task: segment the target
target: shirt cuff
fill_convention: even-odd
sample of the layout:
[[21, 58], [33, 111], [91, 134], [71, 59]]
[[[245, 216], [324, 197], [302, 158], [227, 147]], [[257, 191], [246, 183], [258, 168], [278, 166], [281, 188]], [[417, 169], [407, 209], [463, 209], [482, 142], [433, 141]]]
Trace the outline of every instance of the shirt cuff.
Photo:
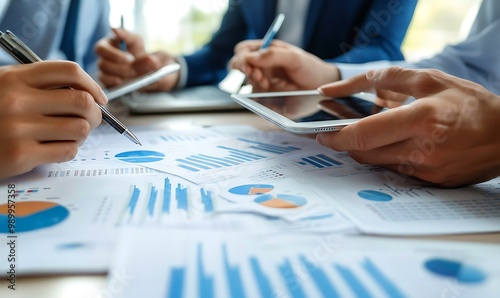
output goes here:
[[185, 87], [187, 83], [188, 73], [188, 66], [186, 61], [184, 57], [182, 56], [177, 56], [175, 59], [178, 64], [180, 65], [179, 76], [179, 80], [177, 86], [174, 88], [178, 89], [181, 89]]
[[340, 73], [342, 80], [350, 78], [355, 76], [361, 74], [365, 73], [370, 70], [383, 69], [394, 65], [398, 63], [387, 61], [374, 61], [376, 62], [371, 62], [359, 64], [336, 63], [335, 63]]

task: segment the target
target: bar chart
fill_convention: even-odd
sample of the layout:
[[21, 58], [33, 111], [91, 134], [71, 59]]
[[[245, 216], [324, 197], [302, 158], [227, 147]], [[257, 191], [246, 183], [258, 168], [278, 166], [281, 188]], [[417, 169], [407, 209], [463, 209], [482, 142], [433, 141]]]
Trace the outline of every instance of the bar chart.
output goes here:
[[306, 169], [323, 169], [342, 166], [344, 163], [336, 159], [325, 154], [317, 154], [313, 155], [304, 157], [294, 160], [294, 163], [301, 168]]
[[177, 163], [177, 167], [193, 172], [225, 168], [240, 165], [245, 163], [263, 160], [272, 157], [290, 153], [296, 151], [301, 150], [301, 148], [285, 145], [286, 146], [269, 144], [248, 139], [238, 138], [239, 147], [220, 145], [216, 146], [217, 155], [213, 154], [195, 154], [180, 158], [174, 159]]
[[[438, 241], [400, 240], [382, 241], [376, 238], [342, 238], [331, 236], [296, 237], [288, 235], [274, 235], [270, 237], [248, 234], [244, 237], [237, 233], [213, 232], [209, 234], [201, 232], [161, 232], [136, 229], [129, 234], [121, 246], [121, 257], [140, 254], [144, 259], [136, 260], [118, 258], [115, 263], [126, 266], [118, 266], [122, 273], [143, 272], [134, 283], [130, 283], [119, 297], [133, 297], [139, 293], [152, 297], [198, 297], [202, 298], [223, 297], [290, 297], [294, 298], [313, 297], [439, 297], [446, 285], [455, 285], [465, 297], [490, 297], [500, 289], [500, 274], [495, 263], [500, 260], [498, 247], [478, 244], [470, 244]], [[148, 239], [155, 239], [156, 250], [139, 243], [147, 243]], [[142, 279], [147, 280], [151, 286], [146, 289], [140, 286]]]
[[191, 219], [209, 214], [214, 212], [215, 206], [213, 195], [211, 191], [199, 187], [177, 178], [165, 177], [165, 178], [142, 182], [142, 183], [130, 186], [128, 203], [122, 221], [123, 224], [138, 224], [158, 222], [157, 223], [179, 220], [177, 219]]
[[[361, 297], [375, 297], [375, 294], [382, 292], [388, 297], [406, 297], [395, 281], [385, 275], [381, 268], [368, 257], [361, 257], [354, 263], [345, 264], [340, 262], [334, 262], [324, 265], [316, 265], [304, 255], [300, 254], [293, 257], [286, 257], [277, 262], [270, 263], [256, 256], [251, 255], [239, 264], [231, 264], [226, 246], [222, 245], [221, 250], [222, 260], [221, 264], [217, 264], [216, 272], [222, 272], [217, 277], [224, 279], [227, 289], [228, 297], [247, 297], [246, 289], [255, 286], [261, 297], [271, 298], [277, 295], [289, 297], [344, 297], [348, 296]], [[207, 258], [203, 258], [203, 247], [200, 243], [197, 248], [196, 267], [189, 267], [196, 270], [197, 279], [198, 297], [205, 298], [218, 297], [216, 289], [216, 276], [207, 273], [206, 266], [214, 266]], [[178, 296], [167, 296], [170, 297], [182, 297], [182, 290], [179, 286], [179, 280], [184, 280], [189, 268], [172, 268], [167, 291]], [[245, 285], [244, 274], [247, 280], [254, 281]], [[340, 289], [347, 289], [347, 292], [342, 294]], [[377, 287], [377, 291], [372, 290], [373, 286]], [[248, 268], [244, 273], [243, 268]], [[171, 289], [176, 289], [173, 293]]]

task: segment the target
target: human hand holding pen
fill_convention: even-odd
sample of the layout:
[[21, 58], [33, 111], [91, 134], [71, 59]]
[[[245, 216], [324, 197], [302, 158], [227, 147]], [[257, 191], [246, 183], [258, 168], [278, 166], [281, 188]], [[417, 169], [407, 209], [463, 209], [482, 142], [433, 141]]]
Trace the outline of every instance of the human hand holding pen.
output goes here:
[[[239, 93], [242, 87], [248, 83], [248, 74], [241, 70], [236, 67], [232, 67], [232, 68], [226, 76], [218, 85], [219, 89], [229, 93]], [[268, 48], [272, 42], [276, 35], [280, 29], [285, 19], [285, 15], [281, 13], [276, 16], [260, 43], [258, 47], [259, 50], [264, 50]]]
[[[6, 51], [21, 64], [25, 64], [38, 63], [43, 61], [32, 50], [12, 33], [13, 32], [8, 31], [4, 33], [0, 30], [0, 46]], [[101, 111], [102, 115], [102, 119], [118, 132], [123, 135], [136, 144], [142, 145], [137, 137], [124, 125], [100, 104], [97, 102], [93, 102], [98, 106]], [[66, 86], [61, 86], [60, 88], [70, 88], [72, 87]]]
[[[147, 53], [142, 37], [139, 35], [120, 28], [112, 28], [115, 36], [102, 39], [96, 44], [96, 51], [99, 57], [99, 79], [105, 87], [110, 88], [150, 72], [155, 71], [166, 65], [175, 63], [175, 58], [166, 52]], [[179, 77], [179, 73], [173, 73], [150, 85], [145, 88], [146, 91], [168, 91], [173, 89], [177, 84]], [[120, 49], [120, 42], [125, 42], [127, 50], [126, 53]]]
[[340, 80], [340, 73], [334, 64], [328, 63], [298, 47], [279, 40], [274, 40], [267, 49], [261, 49], [262, 40], [248, 40], [239, 43], [235, 48], [235, 54], [230, 62], [230, 67], [240, 70], [246, 74], [248, 78], [248, 82], [253, 86], [254, 92], [308, 90], [315, 89], [321, 85]]
[[[47, 61], [38, 63], [0, 67], [0, 107], [0, 131], [0, 178], [22, 174], [42, 164], [68, 161], [74, 158], [80, 145], [84, 142], [90, 131], [101, 123], [101, 111], [95, 103], [106, 104], [107, 100], [99, 85], [75, 63], [66, 61]], [[74, 89], [60, 89], [65, 86], [69, 86]]]

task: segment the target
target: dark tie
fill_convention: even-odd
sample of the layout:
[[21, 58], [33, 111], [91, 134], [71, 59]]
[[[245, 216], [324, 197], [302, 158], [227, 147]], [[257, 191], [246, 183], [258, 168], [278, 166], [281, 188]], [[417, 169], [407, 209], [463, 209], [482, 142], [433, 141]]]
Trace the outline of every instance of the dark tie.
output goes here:
[[68, 60], [75, 61], [75, 39], [76, 29], [78, 18], [78, 12], [80, 0], [71, 0], [68, 11], [67, 17], [60, 48], [63, 53], [65, 53]]

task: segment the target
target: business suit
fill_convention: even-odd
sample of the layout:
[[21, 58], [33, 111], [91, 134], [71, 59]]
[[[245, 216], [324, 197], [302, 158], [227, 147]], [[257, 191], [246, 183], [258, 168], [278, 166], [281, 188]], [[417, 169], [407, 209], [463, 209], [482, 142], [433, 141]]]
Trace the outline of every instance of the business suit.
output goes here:
[[[303, 38], [303, 49], [325, 60], [332, 62], [341, 62], [358, 63], [376, 60], [399, 60], [403, 59], [400, 47], [415, 8], [416, 0], [399, 1], [395, 0], [352, 0], [348, 1], [334, 0], [311, 0], [307, 15]], [[210, 42], [198, 51], [184, 57], [188, 67], [187, 86], [213, 84], [221, 80], [227, 72], [227, 63], [233, 54], [234, 46], [242, 40], [262, 38], [276, 15], [276, 0], [231, 0], [228, 9], [223, 18], [220, 28], [213, 36]], [[394, 3], [400, 3], [399, 7], [395, 9]]]
[[[0, 0], [0, 30], [11, 30], [24, 42], [44, 60], [69, 59], [68, 55], [61, 48], [61, 43], [65, 32], [67, 17], [71, 0], [46, 0], [42, 1], [22, 0]], [[80, 0], [76, 9], [77, 14], [75, 31], [71, 33], [70, 39], [74, 42], [74, 54], [72, 59], [90, 74], [94, 76], [97, 74], [97, 57], [94, 48], [98, 40], [110, 34], [109, 17], [109, 2], [105, 0]], [[0, 51], [0, 66], [18, 63], [4, 51]]]
[[386, 68], [392, 66], [399, 66], [409, 68], [432, 68], [440, 70], [452, 75], [480, 84], [495, 94], [500, 94], [500, 52], [498, 49], [500, 46], [500, 3], [498, 0], [483, 0], [476, 18], [467, 38], [462, 42], [452, 45], [446, 46], [443, 51], [430, 58], [416, 62], [410, 63], [403, 61], [378, 61], [362, 64], [336, 64], [343, 78], [349, 78], [366, 72], [369, 70]]

